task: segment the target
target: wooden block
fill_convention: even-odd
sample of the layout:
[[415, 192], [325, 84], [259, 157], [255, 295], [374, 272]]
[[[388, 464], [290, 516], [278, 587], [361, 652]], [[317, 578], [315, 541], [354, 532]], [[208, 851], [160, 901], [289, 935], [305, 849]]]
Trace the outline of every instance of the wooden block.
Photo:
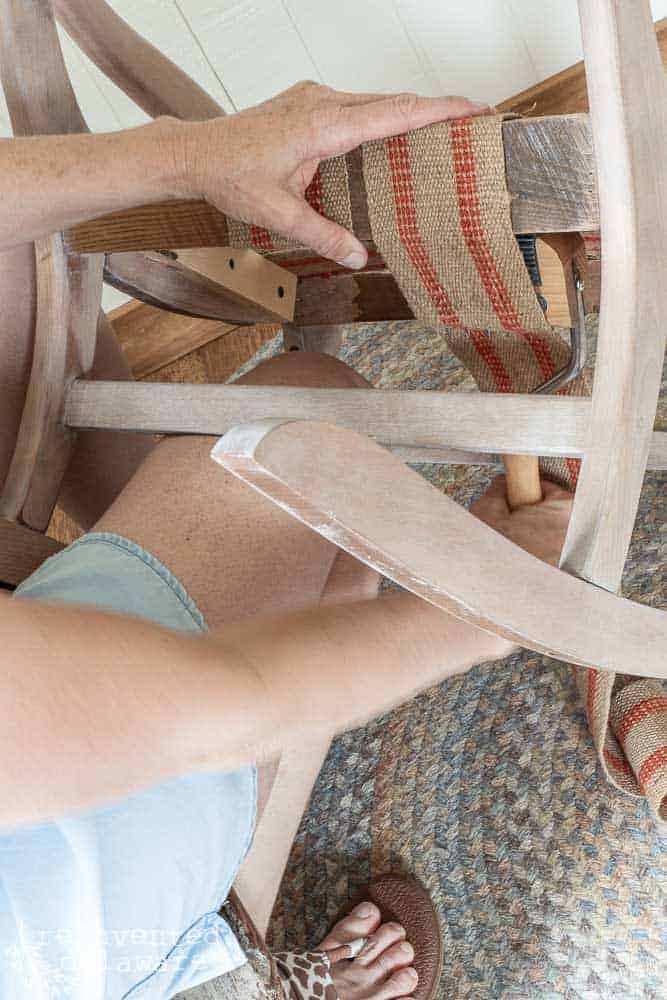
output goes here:
[[[146, 252], [111, 253], [105, 257], [104, 277], [106, 282], [121, 291], [147, 304], [186, 315], [218, 320], [232, 325], [283, 320], [282, 313], [270, 308], [248, 298], [246, 291], [266, 300], [270, 299], [269, 291], [275, 287], [276, 281], [295, 284], [296, 279], [291, 275], [284, 279], [283, 269], [260, 259], [254, 286], [250, 281], [255, 269], [250, 267], [245, 275], [245, 284], [249, 287], [239, 291], [246, 268], [240, 261], [237, 269], [228, 269], [228, 273], [222, 272], [219, 280], [214, 280], [202, 271], [188, 266], [174, 255]], [[217, 249], [209, 249], [201, 253], [212, 257], [218, 254]], [[252, 263], [257, 256], [250, 251]], [[280, 304], [281, 300], [274, 293], [273, 297]]]
[[237, 328], [218, 321], [179, 315], [141, 303], [130, 302], [107, 314], [124, 351], [134, 377], [140, 379], [188, 354], [214, 339]]
[[178, 263], [185, 265], [190, 271], [200, 274], [220, 285], [248, 304], [261, 306], [269, 314], [280, 320], [291, 321], [294, 316], [297, 276], [249, 249], [235, 249], [228, 246], [202, 249], [180, 249], [176, 251]]
[[57, 553], [63, 546], [56, 540], [22, 525], [0, 518], [0, 583], [17, 586], [41, 565], [44, 560]]

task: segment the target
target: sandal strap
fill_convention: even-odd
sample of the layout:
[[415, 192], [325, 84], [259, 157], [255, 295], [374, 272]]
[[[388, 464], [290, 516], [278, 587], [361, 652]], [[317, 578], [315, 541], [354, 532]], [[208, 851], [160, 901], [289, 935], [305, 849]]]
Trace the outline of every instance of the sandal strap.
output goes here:
[[287, 1000], [340, 1000], [332, 979], [330, 958], [326, 952], [308, 951], [310, 952], [280, 952], [273, 955]]

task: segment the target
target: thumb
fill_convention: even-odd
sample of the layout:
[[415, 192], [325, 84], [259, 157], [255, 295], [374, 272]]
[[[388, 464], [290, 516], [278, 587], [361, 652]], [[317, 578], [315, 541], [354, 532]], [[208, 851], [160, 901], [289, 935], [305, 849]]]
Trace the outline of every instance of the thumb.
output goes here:
[[311, 249], [320, 255], [351, 269], [359, 270], [367, 264], [367, 252], [364, 246], [353, 234], [343, 227], [325, 218], [313, 209], [304, 199], [283, 191], [280, 205], [275, 205], [281, 220], [276, 220], [276, 228], [290, 238]]

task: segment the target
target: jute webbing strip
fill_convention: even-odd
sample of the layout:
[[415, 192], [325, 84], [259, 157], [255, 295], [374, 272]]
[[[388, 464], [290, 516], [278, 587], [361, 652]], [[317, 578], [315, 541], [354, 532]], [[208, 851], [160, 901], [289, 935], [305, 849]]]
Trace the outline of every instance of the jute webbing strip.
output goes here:
[[[347, 228], [352, 230], [352, 216], [347, 171], [345, 157], [342, 156], [323, 161], [316, 172], [306, 192], [306, 198], [313, 208], [321, 214]], [[258, 226], [253, 226], [228, 217], [228, 226], [230, 245], [236, 247], [250, 247], [260, 252], [270, 252], [295, 248], [300, 245]]]

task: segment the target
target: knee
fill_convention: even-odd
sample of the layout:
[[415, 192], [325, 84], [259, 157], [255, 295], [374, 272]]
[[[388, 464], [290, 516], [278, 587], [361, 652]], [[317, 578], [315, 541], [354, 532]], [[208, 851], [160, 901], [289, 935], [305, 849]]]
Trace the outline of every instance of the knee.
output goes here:
[[262, 362], [252, 371], [238, 380], [238, 384], [246, 384], [284, 386], [298, 386], [306, 388], [371, 388], [370, 383], [344, 362], [332, 356], [313, 352], [299, 350], [280, 355]]

